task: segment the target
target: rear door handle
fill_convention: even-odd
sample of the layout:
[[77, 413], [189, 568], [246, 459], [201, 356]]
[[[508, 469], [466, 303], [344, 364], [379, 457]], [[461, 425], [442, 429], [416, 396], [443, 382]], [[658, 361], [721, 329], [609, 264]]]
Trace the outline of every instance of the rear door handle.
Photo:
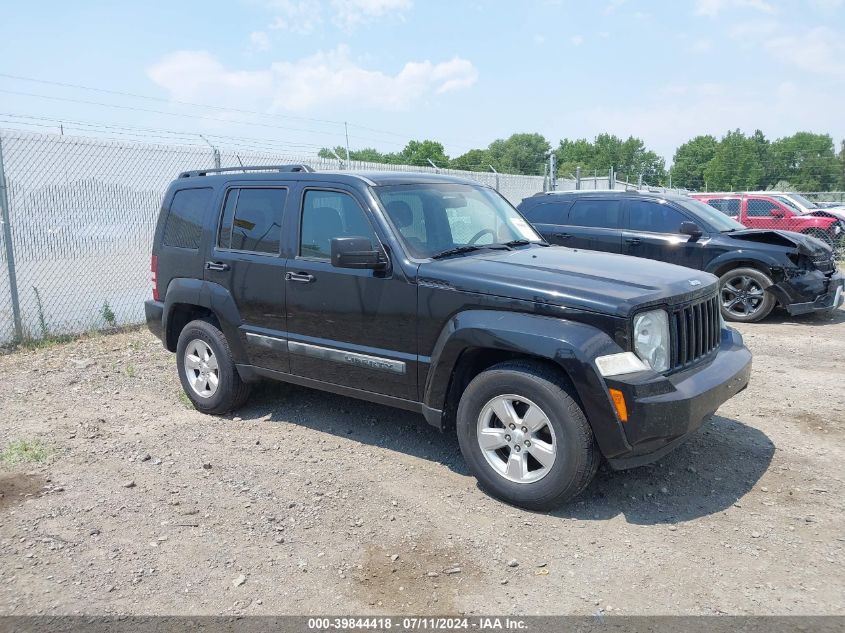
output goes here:
[[230, 264], [223, 262], [207, 261], [205, 264], [205, 268], [208, 270], [217, 271], [226, 271], [230, 270]]
[[639, 238], [626, 238], [626, 243], [633, 245], [639, 244], [641, 243], [641, 239]]
[[298, 272], [300, 273], [288, 272], [285, 275], [285, 279], [289, 281], [293, 281], [303, 283], [310, 283], [316, 280], [313, 274]]
[[568, 239], [572, 237], [572, 235], [568, 233], [562, 233], [564, 232], [560, 233], [555, 233], [554, 232], [553, 237], [557, 239]]

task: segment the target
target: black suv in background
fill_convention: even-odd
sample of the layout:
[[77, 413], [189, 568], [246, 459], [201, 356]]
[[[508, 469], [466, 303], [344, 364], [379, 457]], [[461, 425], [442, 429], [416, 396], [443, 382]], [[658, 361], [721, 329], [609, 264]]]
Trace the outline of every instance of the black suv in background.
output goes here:
[[542, 192], [521, 202], [518, 208], [550, 243], [571, 247], [617, 253], [667, 262], [709, 272], [719, 277], [721, 312], [726, 320], [752, 322], [762, 320], [778, 303], [793, 315], [813, 312], [830, 312], [843, 302], [843, 275], [838, 272], [831, 247], [812, 237], [787, 231], [751, 230], [703, 202], [681, 195], [640, 191], [609, 191]]
[[497, 191], [467, 180], [432, 174], [315, 172], [302, 166], [185, 172], [166, 191], [152, 247], [153, 298], [145, 303], [148, 326], [173, 353], [184, 390], [199, 411], [220, 415], [245, 403], [251, 382], [267, 377], [419, 412], [436, 428], [456, 427], [459, 445], [470, 469], [487, 491], [511, 503], [533, 509], [551, 508], [577, 495], [591, 480], [602, 455], [617, 469], [653, 461], [679, 444], [726, 400], [747, 386], [752, 359], [738, 332], [720, 325], [714, 276], [654, 261], [632, 266], [633, 258], [550, 247]]

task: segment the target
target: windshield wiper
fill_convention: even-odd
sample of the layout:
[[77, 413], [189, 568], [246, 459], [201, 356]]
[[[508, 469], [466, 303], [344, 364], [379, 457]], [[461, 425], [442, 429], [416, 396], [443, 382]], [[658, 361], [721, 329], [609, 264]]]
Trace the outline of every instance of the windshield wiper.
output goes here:
[[521, 246], [532, 244], [536, 244], [540, 246], [549, 246], [548, 242], [544, 241], [533, 241], [525, 239], [515, 239], [510, 241], [503, 243], [504, 246], [512, 247]]
[[465, 245], [457, 247], [451, 248], [437, 253], [431, 256], [432, 259], [438, 259], [446, 257], [480, 250], [485, 247], [474, 245]]

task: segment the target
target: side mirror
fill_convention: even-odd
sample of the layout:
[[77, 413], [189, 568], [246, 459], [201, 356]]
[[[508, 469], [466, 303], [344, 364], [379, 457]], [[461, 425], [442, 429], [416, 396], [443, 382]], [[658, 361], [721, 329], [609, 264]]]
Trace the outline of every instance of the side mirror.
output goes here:
[[358, 236], [331, 238], [331, 262], [334, 267], [340, 268], [361, 269], [382, 270], [387, 267], [386, 259], [380, 250], [374, 250], [372, 243], [369, 238]]
[[700, 238], [703, 234], [702, 230], [696, 223], [688, 221], [684, 221], [681, 225], [679, 229], [680, 234], [682, 234], [690, 236], [690, 241], [695, 241]]

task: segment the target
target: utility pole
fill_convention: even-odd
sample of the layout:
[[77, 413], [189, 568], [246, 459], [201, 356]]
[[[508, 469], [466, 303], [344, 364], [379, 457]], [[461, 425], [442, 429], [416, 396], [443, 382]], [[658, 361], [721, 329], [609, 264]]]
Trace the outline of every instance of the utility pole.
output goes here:
[[488, 165], [489, 167], [495, 175], [495, 187], [496, 191], [499, 191], [499, 173], [492, 165]]
[[346, 147], [346, 156], [347, 164], [350, 160], [349, 141], [348, 129], [348, 125], [345, 121], [344, 124], [345, 129]]
[[17, 284], [14, 252], [10, 222], [10, 213], [7, 181], [5, 175], [3, 160], [2, 138], [0, 141], [0, 223], [2, 223], [3, 237], [8, 272], [10, 296], [12, 307], [14, 332], [16, 341], [23, 340], [22, 325]]

